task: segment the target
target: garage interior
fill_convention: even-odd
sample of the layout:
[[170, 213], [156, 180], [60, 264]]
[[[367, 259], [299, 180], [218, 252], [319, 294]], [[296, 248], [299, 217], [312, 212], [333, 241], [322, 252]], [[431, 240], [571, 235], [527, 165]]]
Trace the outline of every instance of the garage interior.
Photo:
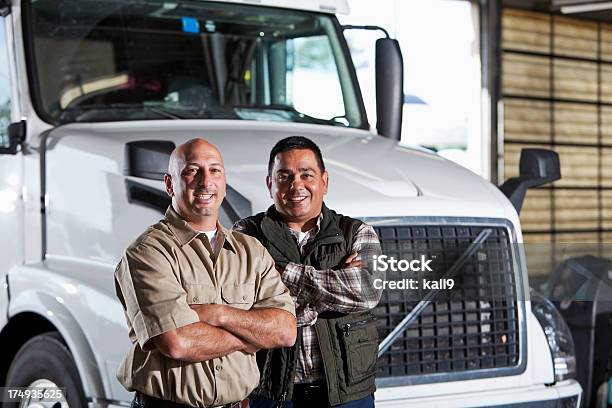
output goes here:
[[500, 16], [500, 35], [499, 56], [500, 66], [498, 116], [499, 129], [498, 170], [503, 179], [518, 176], [520, 149], [529, 147], [555, 150], [560, 155], [562, 179], [549, 185], [529, 190], [521, 215], [524, 239], [527, 245], [530, 276], [548, 274], [563, 257], [585, 254], [586, 246], [596, 257], [611, 252], [605, 243], [612, 242], [612, 130], [612, 2], [563, 1], [503, 1]]

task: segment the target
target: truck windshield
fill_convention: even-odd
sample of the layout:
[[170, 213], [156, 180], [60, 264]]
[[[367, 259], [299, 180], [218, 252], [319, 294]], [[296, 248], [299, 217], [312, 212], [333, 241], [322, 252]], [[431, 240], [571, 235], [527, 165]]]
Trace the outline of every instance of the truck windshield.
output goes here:
[[227, 3], [176, 0], [172, 1], [146, 0], [29, 0], [25, 13], [32, 67], [31, 80], [34, 102], [38, 112], [46, 121], [56, 123], [167, 119], [238, 119], [311, 123], [364, 128], [367, 124], [352, 68], [335, 17], [320, 13]]

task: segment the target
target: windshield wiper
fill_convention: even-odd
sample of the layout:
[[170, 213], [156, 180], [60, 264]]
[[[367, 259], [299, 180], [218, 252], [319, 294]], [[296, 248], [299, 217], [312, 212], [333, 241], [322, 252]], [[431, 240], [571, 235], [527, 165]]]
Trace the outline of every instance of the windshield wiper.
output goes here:
[[235, 106], [235, 109], [254, 110], [276, 110], [291, 113], [300, 119], [305, 119], [309, 123], [322, 124], [336, 126], [341, 126], [346, 127], [343, 123], [335, 121], [334, 119], [323, 119], [314, 117], [306, 114], [295, 109], [293, 106], [281, 104], [252, 104], [254, 105], [239, 106]]
[[[184, 117], [161, 106], [153, 106], [141, 103], [113, 103], [109, 104], [93, 104], [76, 106], [63, 109], [58, 119], [62, 123], [86, 121], [90, 120], [95, 121], [133, 119], [128, 114], [135, 112], [150, 112], [158, 116], [168, 119], [184, 119]], [[120, 115], [125, 112], [124, 116]]]
[[165, 116], [166, 118], [178, 120], [176, 119], [184, 119], [184, 117], [180, 116], [175, 113], [171, 112], [168, 110], [163, 108], [151, 106], [146, 106], [145, 104], [144, 108], [148, 110], [161, 116]]

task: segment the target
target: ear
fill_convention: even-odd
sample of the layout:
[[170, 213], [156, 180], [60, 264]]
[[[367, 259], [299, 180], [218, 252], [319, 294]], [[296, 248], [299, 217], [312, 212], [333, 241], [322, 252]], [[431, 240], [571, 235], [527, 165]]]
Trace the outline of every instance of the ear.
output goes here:
[[324, 194], [326, 194], [328, 190], [329, 177], [327, 171], [324, 171], [322, 175], [323, 189]]
[[272, 181], [270, 176], [266, 176], [266, 184], [271, 198], [273, 199], [272, 194]]
[[166, 173], [164, 176], [164, 181], [167, 194], [171, 197], [175, 196], [174, 195], [172, 183], [172, 179], [170, 175]]

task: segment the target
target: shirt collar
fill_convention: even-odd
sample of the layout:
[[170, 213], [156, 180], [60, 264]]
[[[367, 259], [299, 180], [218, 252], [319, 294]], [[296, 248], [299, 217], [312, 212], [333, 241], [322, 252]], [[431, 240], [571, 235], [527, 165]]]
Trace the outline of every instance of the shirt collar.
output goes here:
[[[173, 209], [171, 204], [164, 215], [170, 229], [177, 239], [180, 245], [183, 246], [189, 243], [199, 235], [205, 235], [195, 230]], [[226, 230], [217, 220], [217, 240], [223, 239], [223, 246], [228, 245], [235, 253], [235, 241], [231, 231]]]
[[[323, 217], [323, 213], [321, 212], [317, 219], [316, 225], [311, 228], [310, 230], [306, 231], [306, 234], [311, 238], [317, 235], [320, 230], [321, 224]], [[292, 234], [292, 235], [297, 236], [298, 232], [294, 230], [290, 229], [289, 229]]]

